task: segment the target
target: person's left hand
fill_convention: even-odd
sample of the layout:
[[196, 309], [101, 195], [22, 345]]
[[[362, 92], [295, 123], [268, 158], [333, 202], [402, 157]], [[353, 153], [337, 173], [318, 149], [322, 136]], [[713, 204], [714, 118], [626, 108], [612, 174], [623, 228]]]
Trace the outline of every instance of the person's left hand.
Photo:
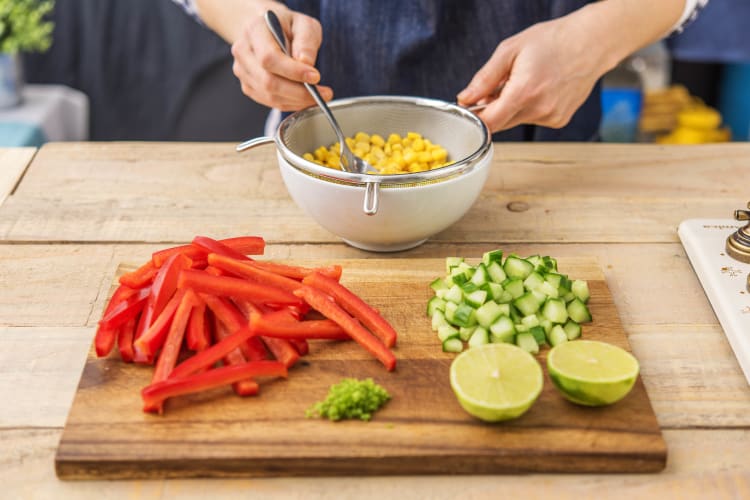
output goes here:
[[[458, 96], [458, 104], [465, 105], [488, 102], [487, 107], [477, 114], [494, 133], [523, 124], [534, 124], [554, 128], [565, 126], [590, 93], [597, 80], [606, 72], [608, 61], [584, 26], [576, 25], [572, 15], [555, 20], [537, 24], [501, 42], [489, 60], [476, 74], [468, 86]], [[504, 85], [497, 99], [491, 100], [497, 88]]]

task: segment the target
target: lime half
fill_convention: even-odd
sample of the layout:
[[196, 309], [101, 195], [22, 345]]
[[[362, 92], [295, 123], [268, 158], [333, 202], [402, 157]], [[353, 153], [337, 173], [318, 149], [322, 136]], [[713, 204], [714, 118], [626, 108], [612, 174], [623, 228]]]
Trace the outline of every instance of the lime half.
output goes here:
[[554, 384], [568, 400], [578, 404], [590, 406], [603, 406], [620, 400], [631, 391], [639, 372], [639, 364], [635, 357], [620, 347], [604, 342], [589, 340], [576, 340], [559, 344], [550, 350], [547, 359], [548, 372]]
[[474, 347], [462, 353], [453, 360], [450, 370], [450, 380], [451, 386], [461, 406], [470, 414], [484, 421], [495, 422], [518, 417], [528, 410], [538, 397], [543, 387], [543, 376], [541, 366], [531, 354], [513, 344], [497, 343]]

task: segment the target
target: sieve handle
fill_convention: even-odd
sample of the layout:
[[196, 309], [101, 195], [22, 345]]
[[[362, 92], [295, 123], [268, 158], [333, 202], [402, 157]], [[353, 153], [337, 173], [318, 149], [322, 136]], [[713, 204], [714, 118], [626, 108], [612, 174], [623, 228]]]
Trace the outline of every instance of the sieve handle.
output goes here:
[[364, 213], [369, 216], [374, 215], [377, 213], [379, 206], [379, 182], [375, 181], [371, 181], [366, 184], [365, 195], [364, 197], [363, 210]]

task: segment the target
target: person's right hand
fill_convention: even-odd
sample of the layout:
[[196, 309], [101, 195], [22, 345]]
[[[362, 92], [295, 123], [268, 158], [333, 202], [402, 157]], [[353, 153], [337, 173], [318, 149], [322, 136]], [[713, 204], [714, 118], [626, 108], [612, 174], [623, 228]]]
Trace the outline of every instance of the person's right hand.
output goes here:
[[[294, 111], [316, 104], [301, 82], [316, 84], [320, 81], [320, 75], [314, 65], [322, 39], [322, 29], [319, 21], [309, 16], [291, 10], [277, 2], [260, 2], [259, 15], [250, 17], [245, 21], [240, 34], [232, 45], [231, 51], [234, 58], [233, 72], [240, 81], [243, 93], [259, 103], [283, 111]], [[290, 57], [283, 53], [265, 23], [263, 15], [269, 7], [276, 13], [289, 41]], [[317, 88], [324, 100], [329, 101], [334, 97], [331, 87], [319, 86]]]

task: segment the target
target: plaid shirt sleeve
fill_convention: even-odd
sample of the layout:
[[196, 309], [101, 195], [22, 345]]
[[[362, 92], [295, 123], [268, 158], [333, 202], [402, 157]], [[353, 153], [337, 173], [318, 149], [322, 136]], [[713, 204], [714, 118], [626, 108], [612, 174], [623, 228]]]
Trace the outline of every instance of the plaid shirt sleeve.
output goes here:
[[201, 22], [200, 16], [199, 16], [196, 4], [195, 5], [195, 0], [171, 0], [176, 4], [182, 8], [185, 12], [196, 20], [196, 21]]

